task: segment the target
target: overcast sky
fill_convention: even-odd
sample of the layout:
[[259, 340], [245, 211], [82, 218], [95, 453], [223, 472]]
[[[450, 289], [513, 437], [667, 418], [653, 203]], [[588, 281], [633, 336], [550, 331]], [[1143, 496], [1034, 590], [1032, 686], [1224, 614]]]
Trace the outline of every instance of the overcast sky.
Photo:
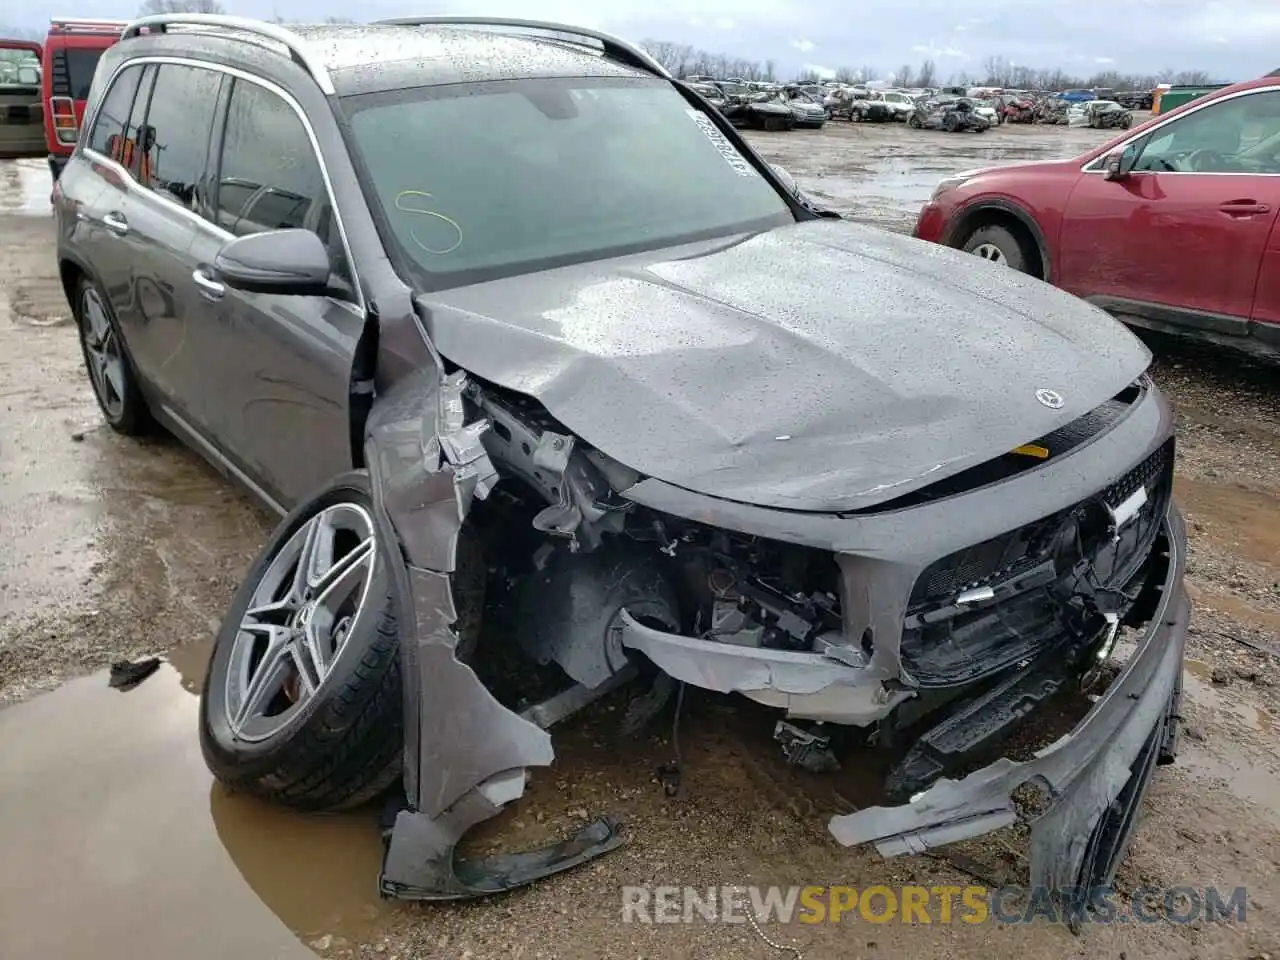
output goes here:
[[[931, 56], [941, 77], [963, 70], [977, 73], [984, 59], [995, 54], [1032, 67], [1060, 67], [1084, 75], [1112, 67], [1127, 72], [1202, 69], [1225, 81], [1256, 77], [1280, 66], [1280, 0], [985, 0], [973, 3], [939, 0], [862, 0], [847, 4], [792, 0], [554, 0], [344, 0], [222, 0], [230, 13], [301, 20], [356, 14], [358, 19], [419, 13], [464, 13], [545, 18], [601, 27], [633, 40], [650, 38], [689, 43], [710, 51], [755, 59], [774, 59], [783, 73], [801, 69], [872, 65], [884, 73]], [[126, 18], [136, 13], [138, 0], [0, 0], [0, 23], [43, 32], [51, 14]]]

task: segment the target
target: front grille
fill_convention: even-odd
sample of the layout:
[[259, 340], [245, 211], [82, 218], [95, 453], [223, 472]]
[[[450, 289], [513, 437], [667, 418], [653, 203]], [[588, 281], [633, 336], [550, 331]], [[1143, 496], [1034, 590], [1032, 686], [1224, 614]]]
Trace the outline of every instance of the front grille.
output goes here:
[[[950, 686], [986, 677], [1054, 646], [1087, 645], [1106, 627], [1103, 612], [1123, 613], [1136, 595], [1135, 578], [1140, 573], [1156, 539], [1171, 497], [1174, 451], [1172, 438], [1127, 474], [1096, 495], [1045, 518], [944, 557], [926, 568], [917, 580], [908, 605], [901, 648], [904, 670], [922, 686]], [[1142, 487], [1147, 489], [1148, 504], [1118, 531], [1114, 531], [1108, 507], [1117, 507]], [[978, 587], [991, 587], [997, 594], [992, 601], [971, 605], [956, 605], [957, 594]]]

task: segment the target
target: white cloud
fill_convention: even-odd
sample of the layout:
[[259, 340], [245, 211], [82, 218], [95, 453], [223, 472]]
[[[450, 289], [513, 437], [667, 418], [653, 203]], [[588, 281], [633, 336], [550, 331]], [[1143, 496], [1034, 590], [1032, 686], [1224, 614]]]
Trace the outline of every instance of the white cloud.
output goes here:
[[805, 53], [811, 52], [816, 46], [812, 41], [805, 39], [797, 39], [791, 41], [791, 46], [798, 51]]
[[835, 69], [830, 67], [816, 64], [805, 64], [803, 67], [803, 72], [816, 74], [821, 79], [825, 80], [834, 78], [836, 73]]
[[1110, 65], [1116, 62], [1114, 58], [1103, 56], [1094, 56], [1093, 62], [1100, 65]]
[[969, 55], [960, 49], [950, 46], [938, 46], [934, 44], [916, 44], [911, 48], [913, 52], [932, 59], [952, 58], [957, 59], [968, 59]]
[[714, 20], [714, 25], [717, 29], [726, 31], [734, 29], [736, 25], [736, 21], [730, 18], [722, 17]]

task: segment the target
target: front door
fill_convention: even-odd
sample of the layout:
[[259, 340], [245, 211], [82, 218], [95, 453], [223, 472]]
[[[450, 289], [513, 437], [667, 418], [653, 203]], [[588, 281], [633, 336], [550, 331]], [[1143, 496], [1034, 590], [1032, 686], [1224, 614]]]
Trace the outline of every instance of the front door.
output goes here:
[[1069, 291], [1113, 309], [1159, 321], [1217, 329], [1227, 333], [1243, 333], [1251, 311], [1263, 252], [1280, 207], [1280, 176], [1260, 150], [1280, 133], [1280, 90], [1266, 89], [1214, 102], [1159, 127], [1125, 148], [1137, 152], [1131, 173], [1124, 179], [1107, 181], [1101, 172], [1106, 158], [1100, 158], [1080, 177], [1067, 202], [1054, 281]]
[[227, 458], [281, 505], [289, 507], [353, 464], [348, 404], [353, 360], [364, 325], [362, 312], [342, 297], [275, 296], [237, 291], [221, 283], [213, 266], [218, 250], [232, 238], [273, 229], [300, 228], [316, 231], [330, 248], [336, 283], [350, 287], [353, 274], [341, 243], [320, 163], [298, 109], [272, 90], [238, 77], [232, 84], [218, 159], [213, 214], [198, 230], [192, 250], [192, 268], [203, 277], [202, 319], [193, 332], [208, 381], [212, 431]]

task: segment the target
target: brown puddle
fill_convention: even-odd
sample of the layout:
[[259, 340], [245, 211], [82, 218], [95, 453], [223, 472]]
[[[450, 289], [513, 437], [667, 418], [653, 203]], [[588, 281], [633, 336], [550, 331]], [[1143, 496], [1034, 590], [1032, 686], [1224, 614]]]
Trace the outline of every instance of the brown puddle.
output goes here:
[[323, 936], [352, 938], [368, 931], [385, 911], [376, 891], [381, 847], [373, 814], [307, 817], [228, 792], [213, 782], [203, 763], [196, 730], [199, 682], [207, 650], [178, 650], [159, 672], [127, 692], [109, 689], [105, 673], [80, 679], [26, 703], [0, 711], [0, 956], [7, 960], [86, 957], [147, 958], [286, 960], [314, 955], [303, 945]]
[[1276, 522], [1280, 501], [1275, 495], [1226, 484], [1211, 484], [1178, 476], [1175, 481], [1175, 496], [1187, 517], [1202, 525], [1204, 533], [1227, 545], [1244, 558], [1267, 565], [1280, 565], [1280, 523]]
[[1252, 733], [1262, 736], [1246, 750], [1247, 733], [1232, 741], [1235, 748], [1225, 753], [1211, 752], [1185, 737], [1181, 741], [1177, 763], [1179, 767], [1199, 777], [1219, 781], [1234, 796], [1252, 803], [1271, 822], [1280, 825], [1280, 800], [1275, 793], [1277, 759], [1272, 748], [1273, 718], [1267, 711], [1211, 684], [1212, 669], [1201, 661], [1190, 659], [1185, 661], [1184, 693], [1191, 702], [1216, 714], [1218, 718], [1236, 722]]

